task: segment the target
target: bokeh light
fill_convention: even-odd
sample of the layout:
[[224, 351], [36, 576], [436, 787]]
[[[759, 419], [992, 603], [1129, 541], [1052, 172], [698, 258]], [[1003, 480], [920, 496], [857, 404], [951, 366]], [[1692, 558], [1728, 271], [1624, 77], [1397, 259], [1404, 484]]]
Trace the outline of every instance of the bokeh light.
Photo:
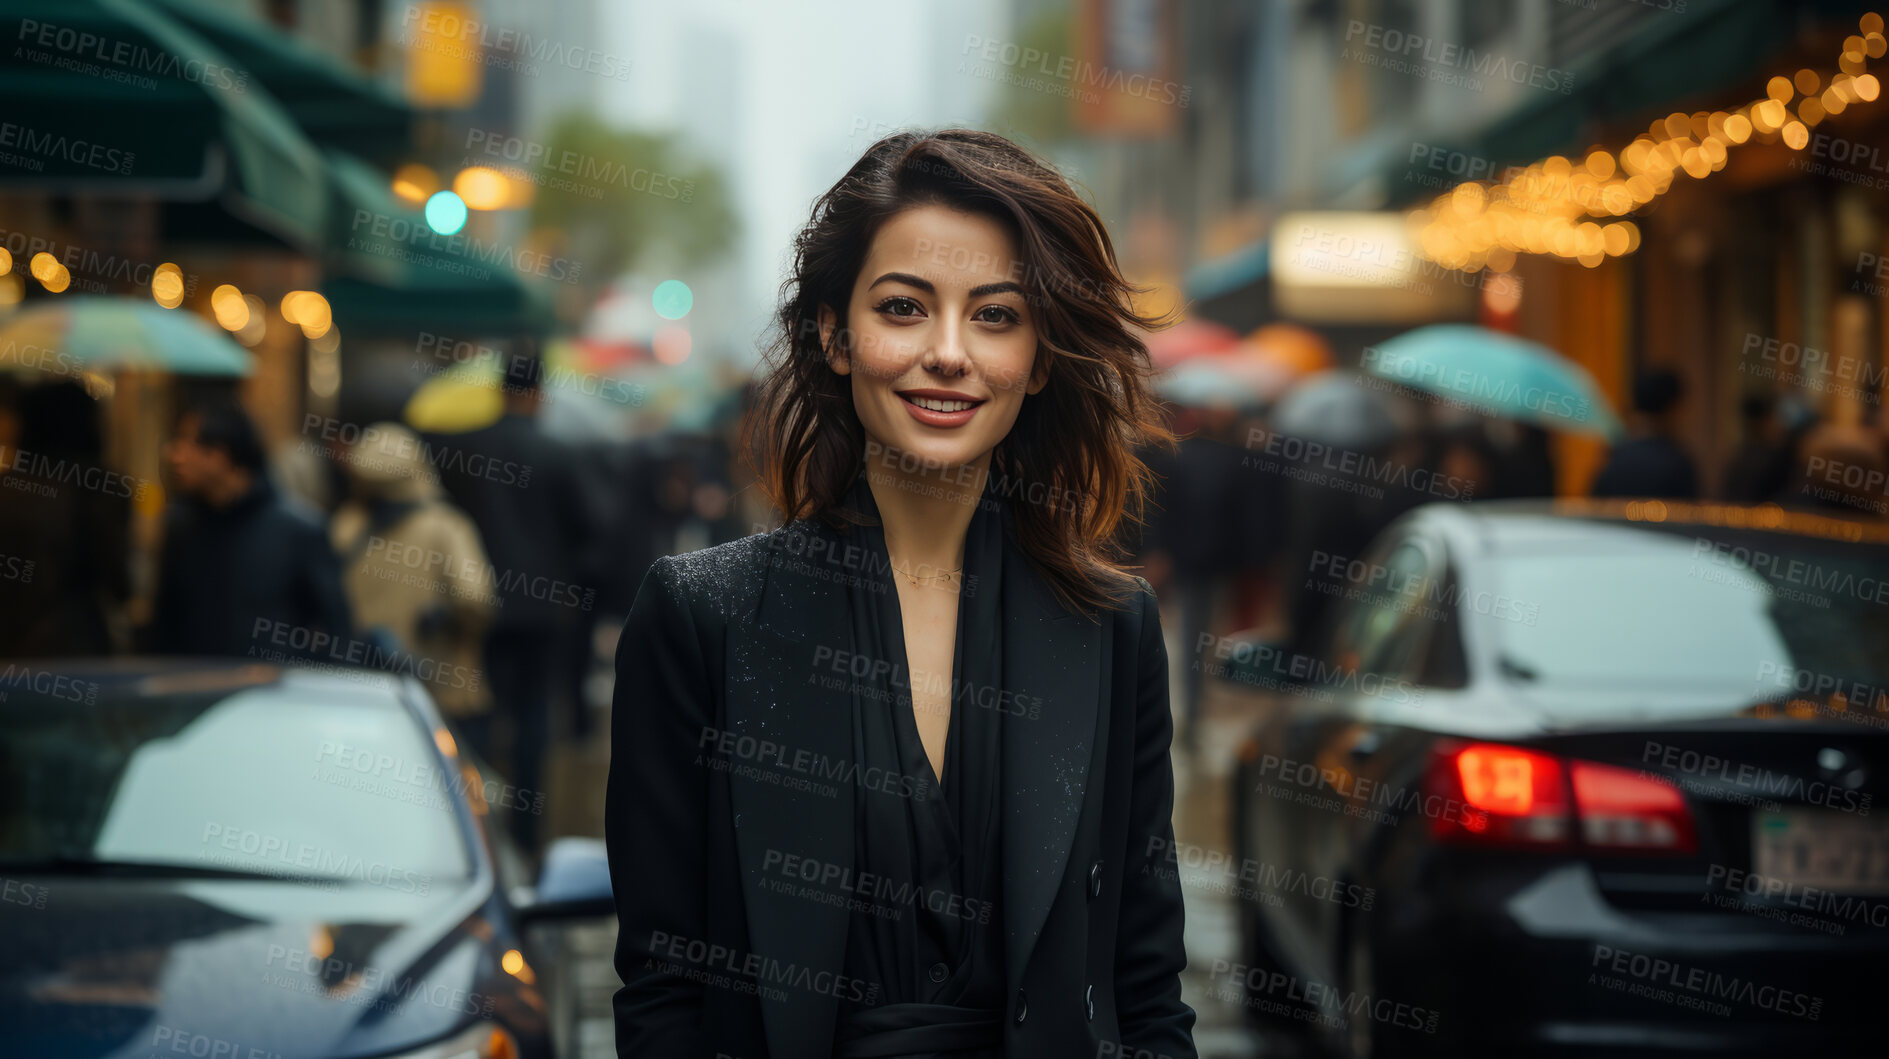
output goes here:
[[657, 285], [652, 294], [652, 301], [655, 311], [666, 320], [678, 320], [687, 315], [692, 309], [693, 297], [692, 291], [688, 285], [680, 280], [670, 279]]
[[426, 202], [425, 215], [427, 223], [435, 232], [445, 235], [457, 234], [464, 226], [468, 215], [466, 203], [454, 191], [440, 191], [431, 196]]

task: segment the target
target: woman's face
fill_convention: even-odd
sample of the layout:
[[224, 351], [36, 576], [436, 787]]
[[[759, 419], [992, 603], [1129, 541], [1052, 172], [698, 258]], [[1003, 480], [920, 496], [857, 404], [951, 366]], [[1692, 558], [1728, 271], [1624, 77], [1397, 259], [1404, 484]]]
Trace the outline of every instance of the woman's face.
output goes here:
[[834, 371], [850, 377], [854, 406], [869, 440], [886, 450], [909, 454], [931, 467], [985, 466], [985, 458], [1010, 432], [1026, 395], [1039, 392], [1047, 380], [1047, 358], [1038, 364], [1036, 326], [1017, 276], [1023, 272], [1016, 244], [1004, 226], [987, 217], [929, 204], [905, 210], [886, 221], [877, 232], [853, 288], [847, 312], [851, 332], [848, 343], [833, 342], [837, 318], [830, 308], [821, 309], [821, 337]]

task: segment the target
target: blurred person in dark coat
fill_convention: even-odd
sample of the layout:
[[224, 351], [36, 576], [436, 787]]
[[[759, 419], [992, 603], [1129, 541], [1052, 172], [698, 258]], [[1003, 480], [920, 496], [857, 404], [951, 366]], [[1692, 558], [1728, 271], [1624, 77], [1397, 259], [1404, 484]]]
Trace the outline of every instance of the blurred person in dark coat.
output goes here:
[[1615, 446], [1593, 485], [1593, 497], [1655, 497], [1681, 499], [1698, 499], [1697, 473], [1691, 457], [1677, 439], [1677, 410], [1684, 393], [1680, 378], [1668, 369], [1649, 369], [1637, 377], [1633, 389], [1634, 419], [1631, 438]]
[[342, 562], [345, 589], [364, 638], [384, 637], [394, 656], [383, 663], [395, 671], [412, 673], [426, 685], [443, 713], [453, 718], [481, 756], [489, 756], [490, 689], [483, 672], [484, 635], [496, 609], [496, 598], [484, 574], [490, 568], [476, 528], [467, 516], [447, 501], [417, 436], [397, 423], [379, 423], [368, 428], [342, 459], [351, 481], [351, 496], [338, 507], [330, 524], [331, 541]]
[[112, 627], [129, 595], [129, 529], [132, 501], [148, 484], [105, 467], [98, 403], [76, 382], [63, 380], [24, 388], [1, 415], [10, 425], [0, 432], [0, 520], [0, 652], [14, 657], [107, 654], [114, 648]]
[[1181, 440], [1170, 461], [1154, 450], [1147, 454], [1161, 482], [1161, 491], [1143, 545], [1158, 573], [1165, 573], [1180, 597], [1180, 639], [1184, 650], [1185, 743], [1197, 746], [1197, 728], [1204, 691], [1204, 669], [1199, 646], [1202, 634], [1211, 633], [1216, 607], [1234, 572], [1242, 566], [1247, 491], [1255, 486], [1255, 476], [1244, 470], [1238, 439], [1231, 437], [1239, 419], [1232, 408], [1201, 409], [1200, 429]]
[[1740, 416], [1744, 435], [1727, 468], [1724, 498], [1736, 503], [1754, 504], [1775, 499], [1790, 483], [1793, 442], [1779, 415], [1774, 394], [1754, 391], [1740, 401]]
[[352, 638], [351, 618], [338, 567], [321, 515], [282, 495], [268, 478], [265, 449], [249, 416], [232, 402], [215, 401], [185, 410], [165, 451], [166, 463], [180, 497], [168, 513], [148, 646], [157, 653], [256, 657], [267, 660], [280, 656], [346, 662]]
[[[543, 433], [536, 420], [541, 403], [544, 366], [534, 351], [517, 347], [505, 357], [503, 415], [489, 426], [461, 434], [430, 436], [433, 457], [448, 495], [476, 524], [497, 586], [498, 611], [486, 640], [485, 662], [497, 710], [512, 730], [507, 777], [520, 788], [540, 792], [554, 709], [570, 686], [560, 675], [569, 637], [588, 633], [595, 602], [594, 588], [579, 582], [595, 520], [570, 448]], [[536, 849], [539, 820], [531, 813], [511, 814], [517, 836], [528, 849]]]

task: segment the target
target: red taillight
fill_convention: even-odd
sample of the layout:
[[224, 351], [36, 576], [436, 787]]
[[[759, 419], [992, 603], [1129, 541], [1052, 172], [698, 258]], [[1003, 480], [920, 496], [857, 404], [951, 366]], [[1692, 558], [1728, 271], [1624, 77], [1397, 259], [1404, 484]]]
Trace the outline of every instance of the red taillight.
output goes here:
[[1550, 850], [1580, 847], [1609, 852], [1692, 852], [1696, 847], [1696, 833], [1691, 816], [1677, 788], [1659, 778], [1599, 763], [1564, 759], [1537, 751], [1497, 744], [1448, 742], [1437, 746], [1427, 780], [1428, 792], [1441, 798], [1426, 807], [1435, 837], [1451, 843]]
[[1592, 762], [1574, 761], [1570, 773], [1584, 844], [1613, 851], [1659, 851], [1692, 852], [1697, 848], [1694, 821], [1679, 790], [1666, 780], [1640, 772]]

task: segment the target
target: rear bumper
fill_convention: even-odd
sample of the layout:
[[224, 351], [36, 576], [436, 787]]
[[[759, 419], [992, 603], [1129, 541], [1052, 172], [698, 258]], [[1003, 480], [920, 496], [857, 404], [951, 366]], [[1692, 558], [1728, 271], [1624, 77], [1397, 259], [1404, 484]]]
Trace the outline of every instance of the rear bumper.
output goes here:
[[1568, 863], [1548, 870], [1508, 871], [1478, 864], [1456, 879], [1426, 881], [1409, 904], [1386, 892], [1381, 910], [1359, 920], [1373, 940], [1375, 992], [1439, 1012], [1435, 1035], [1380, 1030], [1413, 1052], [1543, 1054], [1749, 1055], [1882, 1053], [1889, 1030], [1889, 1000], [1879, 982], [1889, 959], [1889, 932], [1860, 922], [1835, 936], [1741, 912], [1627, 912], [1607, 903], [1584, 864]]

